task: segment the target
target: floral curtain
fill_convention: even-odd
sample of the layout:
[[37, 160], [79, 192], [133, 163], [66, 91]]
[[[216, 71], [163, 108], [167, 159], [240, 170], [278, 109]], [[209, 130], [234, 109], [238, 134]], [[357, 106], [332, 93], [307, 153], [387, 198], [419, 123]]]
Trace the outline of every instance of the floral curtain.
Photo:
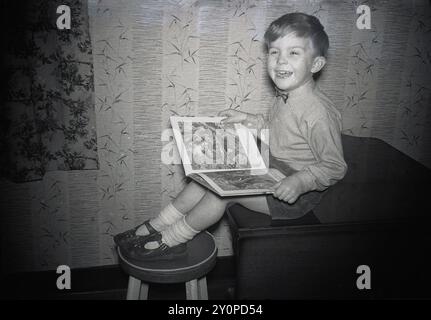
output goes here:
[[[2, 4], [3, 37], [7, 53], [3, 55], [4, 76], [8, 83], [2, 90], [5, 98], [2, 104], [1, 133], [2, 160], [1, 167], [2, 175], [18, 182], [42, 179], [46, 171], [97, 169], [98, 165], [94, 105], [94, 86], [92, 48], [90, 38], [87, 5], [87, 0], [51, 1], [7, 1]], [[58, 29], [56, 21], [62, 15], [56, 11], [59, 5], [67, 5], [70, 9], [71, 29]]]

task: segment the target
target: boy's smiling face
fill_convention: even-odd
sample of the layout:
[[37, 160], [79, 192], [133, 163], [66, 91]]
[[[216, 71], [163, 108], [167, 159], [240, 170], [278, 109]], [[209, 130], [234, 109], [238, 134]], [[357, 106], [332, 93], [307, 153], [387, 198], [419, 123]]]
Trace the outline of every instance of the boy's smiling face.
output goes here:
[[288, 92], [300, 87], [312, 79], [313, 73], [317, 72], [325, 65], [325, 58], [320, 56], [316, 58], [310, 39], [298, 37], [292, 32], [278, 39], [271, 43], [268, 50], [268, 71], [269, 75], [277, 87], [281, 90]]

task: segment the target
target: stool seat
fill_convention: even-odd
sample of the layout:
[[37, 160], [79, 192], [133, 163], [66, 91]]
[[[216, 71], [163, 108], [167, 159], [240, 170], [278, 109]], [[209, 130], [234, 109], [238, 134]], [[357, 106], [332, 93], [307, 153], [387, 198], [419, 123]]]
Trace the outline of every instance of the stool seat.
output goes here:
[[[148, 291], [148, 287], [145, 283], [177, 283], [186, 282], [187, 294], [189, 298], [189, 290], [193, 291], [198, 284], [198, 278], [200, 282], [205, 281], [205, 292], [206, 290], [206, 284], [205, 275], [215, 266], [217, 254], [217, 248], [213, 236], [207, 232], [202, 232], [187, 243], [186, 255], [181, 257], [170, 260], [160, 260], [141, 261], [132, 259], [123, 255], [119, 247], [118, 250], [120, 266], [129, 276], [128, 299], [136, 298], [136, 290], [141, 291], [140, 294], [141, 299], [147, 297], [147, 292], [142, 292], [143, 289]], [[197, 295], [191, 294], [191, 298]]]

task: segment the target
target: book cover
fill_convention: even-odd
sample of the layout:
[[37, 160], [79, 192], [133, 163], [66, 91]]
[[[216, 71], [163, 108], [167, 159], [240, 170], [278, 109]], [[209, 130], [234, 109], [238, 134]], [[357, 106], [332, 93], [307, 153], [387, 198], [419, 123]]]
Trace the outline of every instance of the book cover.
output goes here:
[[186, 176], [192, 179], [221, 196], [254, 195], [272, 193], [272, 186], [285, 177], [282, 173], [275, 169], [267, 167], [259, 151], [255, 138], [250, 130], [239, 123], [231, 124], [221, 124], [222, 117], [186, 117], [172, 116], [170, 119], [179, 153], [181, 158]]

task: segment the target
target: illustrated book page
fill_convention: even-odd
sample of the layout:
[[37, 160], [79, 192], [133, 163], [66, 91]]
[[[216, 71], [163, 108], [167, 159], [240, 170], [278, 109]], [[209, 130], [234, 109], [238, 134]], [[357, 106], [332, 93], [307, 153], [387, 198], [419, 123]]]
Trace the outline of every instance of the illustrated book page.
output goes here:
[[250, 130], [241, 124], [227, 124], [221, 123], [222, 117], [182, 117], [172, 116], [171, 122], [176, 142], [186, 175], [211, 190], [222, 196], [229, 196], [271, 193], [273, 185], [285, 177], [282, 173], [275, 169], [268, 169], [259, 151], [255, 138]]

